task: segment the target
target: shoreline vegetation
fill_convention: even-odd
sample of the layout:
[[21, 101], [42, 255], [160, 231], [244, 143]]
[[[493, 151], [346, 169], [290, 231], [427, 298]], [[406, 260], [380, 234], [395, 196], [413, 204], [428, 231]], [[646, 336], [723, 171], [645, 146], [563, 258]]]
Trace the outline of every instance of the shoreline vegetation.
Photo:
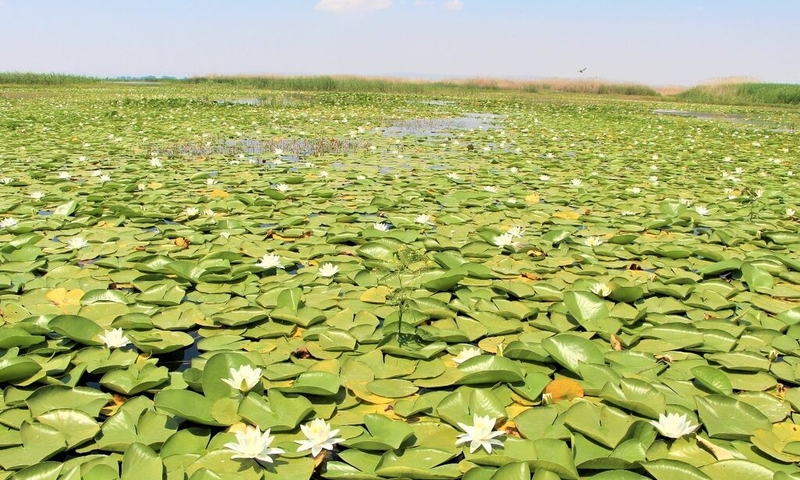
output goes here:
[[163, 83], [212, 84], [271, 90], [322, 92], [361, 92], [427, 94], [453, 94], [471, 92], [517, 92], [537, 94], [580, 94], [645, 97], [678, 102], [729, 105], [800, 105], [800, 84], [763, 83], [747, 79], [715, 82], [689, 87], [653, 87], [643, 84], [593, 79], [560, 79], [516, 80], [485, 78], [473, 78], [436, 81], [406, 78], [339, 76], [206, 76], [179, 79], [172, 77], [128, 77], [108, 78], [52, 73], [0, 72], [0, 85], [16, 85], [39, 86], [115, 83], [159, 84]]

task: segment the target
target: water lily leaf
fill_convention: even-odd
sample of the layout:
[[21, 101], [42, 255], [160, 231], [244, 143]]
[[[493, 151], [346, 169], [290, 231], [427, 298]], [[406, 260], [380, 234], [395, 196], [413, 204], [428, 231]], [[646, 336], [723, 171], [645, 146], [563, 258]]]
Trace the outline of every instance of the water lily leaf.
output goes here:
[[37, 417], [53, 410], [68, 409], [74, 409], [85, 413], [93, 418], [98, 417], [101, 409], [111, 400], [111, 395], [104, 393], [92, 388], [84, 387], [72, 387], [56, 385], [47, 385], [39, 388], [25, 400], [32, 416]]
[[709, 395], [705, 397], [696, 397], [695, 400], [700, 420], [711, 438], [730, 439], [748, 439], [754, 430], [759, 429], [769, 430], [771, 426], [769, 419], [762, 413], [754, 407], [746, 403], [724, 395]]
[[39, 372], [42, 368], [40, 364], [34, 360], [27, 357], [21, 357], [17, 356], [18, 352], [18, 348], [11, 348], [0, 359], [0, 382], [16, 382], [28, 379]]
[[561, 365], [574, 373], [578, 374], [582, 363], [605, 364], [605, 359], [601, 351], [592, 341], [572, 334], [559, 334], [545, 339], [541, 342], [543, 348], [547, 351], [553, 359]]
[[154, 404], [156, 408], [177, 416], [193, 421], [202, 425], [221, 426], [212, 416], [213, 401], [197, 393], [186, 390], [162, 390], [155, 395], [154, 400]]
[[379, 450], [379, 451], [400, 449], [413, 435], [413, 429], [406, 423], [402, 421], [394, 421], [382, 415], [374, 414], [365, 414], [364, 421], [367, 431], [363, 432], [360, 436], [346, 440], [342, 444], [351, 448], [367, 450]]
[[619, 381], [619, 384], [608, 382], [602, 389], [599, 396], [606, 401], [622, 408], [638, 413], [643, 416], [654, 419], [658, 419], [660, 414], [663, 414], [666, 409], [666, 397], [648, 383], [641, 380], [629, 378], [624, 378]]
[[474, 415], [485, 416], [502, 419], [507, 417], [504, 402], [489, 389], [482, 388], [460, 387], [454, 392], [443, 398], [435, 408], [436, 415], [449, 424], [455, 426], [459, 423], [472, 424]]
[[578, 290], [576, 291], [569, 291], [564, 294], [564, 302], [567, 307], [569, 313], [582, 324], [593, 321], [601, 320], [609, 316], [609, 311], [604, 301], [599, 297], [591, 292]]
[[242, 401], [238, 411], [238, 415], [264, 430], [270, 428], [277, 432], [293, 430], [313, 411], [313, 404], [303, 396], [292, 394], [286, 394], [275, 389], [270, 389], [266, 397], [255, 394], [248, 394]]
[[564, 425], [564, 421], [560, 408], [553, 405], [550, 405], [537, 408], [531, 408], [526, 410], [514, 418], [514, 422], [523, 437], [533, 440], [540, 438], [569, 439], [572, 434]]
[[732, 394], [733, 388], [730, 380], [725, 373], [713, 367], [707, 366], [698, 366], [692, 368], [691, 371], [695, 377], [695, 381], [701, 386], [712, 392], [727, 395]]
[[488, 355], [480, 355], [471, 358], [460, 364], [458, 368], [463, 374], [462, 378], [456, 383], [463, 385], [469, 385], [501, 382], [514, 383], [523, 381], [523, 374], [516, 362], [507, 358]]
[[739, 459], [721, 460], [701, 467], [701, 471], [713, 480], [769, 480], [773, 479], [775, 472], [764, 466], [747, 460]]
[[634, 420], [623, 412], [615, 408], [598, 405], [594, 405], [584, 401], [573, 404], [564, 415], [564, 422], [567, 427], [583, 434], [589, 438], [611, 449], [615, 448], [628, 433], [629, 428], [633, 425]]
[[[527, 400], [532, 401], [536, 401], [545, 389], [552, 383], [549, 377], [545, 374], [536, 372], [527, 374], [524, 379], [524, 382], [520, 384], [519, 382], [509, 385], [513, 391]], [[569, 399], [570, 394], [564, 392], [572, 392], [574, 389], [564, 388], [556, 392], [548, 392], [557, 395], [559, 399]], [[583, 396], [583, 391], [581, 388], [580, 395], [575, 396]]]
[[713, 480], [708, 476], [699, 469], [681, 461], [668, 459], [661, 459], [644, 463], [641, 465], [657, 480]]
[[248, 459], [232, 459], [230, 450], [219, 449], [218, 450], [210, 451], [186, 467], [185, 474], [191, 479], [216, 479], [203, 475], [204, 471], [212, 472], [223, 480], [263, 480], [264, 476], [264, 467], [254, 460]]
[[[465, 480], [510, 480], [522, 478], [531, 478], [530, 468], [527, 462], [510, 462], [498, 468], [486, 467], [474, 467], [467, 471], [463, 478]], [[541, 474], [536, 473], [541, 477], [545, 474], [549, 474], [553, 473], [543, 469]], [[545, 480], [551, 480], [549, 477]], [[558, 478], [557, 474], [555, 477]]]
[[573, 460], [573, 455], [565, 441], [545, 438], [533, 440], [536, 451], [537, 460], [531, 462], [535, 469], [542, 469], [556, 473], [558, 477], [563, 479], [578, 480], [579, 476]]
[[449, 271], [426, 275], [426, 280], [420, 285], [429, 290], [437, 292], [450, 290], [462, 280], [467, 274]]
[[747, 284], [750, 291], [767, 291], [775, 286], [775, 280], [770, 273], [756, 266], [749, 262], [745, 262], [741, 264], [742, 278]]
[[166, 331], [154, 329], [143, 332], [138, 331], [128, 332], [128, 335], [135, 346], [144, 353], [161, 354], [172, 352], [191, 345], [195, 342], [194, 338], [186, 332], [174, 331]]
[[336, 395], [339, 391], [341, 384], [341, 378], [335, 374], [323, 371], [310, 371], [302, 373], [298, 376], [291, 387], [281, 389], [282, 391], [287, 392], [299, 393], [326, 396]]
[[77, 208], [78, 204], [77, 200], [71, 200], [61, 204], [56, 207], [53, 211], [53, 215], [69, 216], [73, 214]]
[[154, 479], [163, 477], [163, 473], [164, 467], [160, 458], [156, 452], [146, 445], [139, 443], [132, 443], [126, 450], [123, 456], [122, 463], [122, 475], [121, 480], [133, 480], [143, 478], [152, 478]]
[[86, 345], [100, 345], [104, 344], [98, 338], [105, 330], [92, 320], [81, 316], [73, 315], [59, 315], [50, 320], [48, 326], [54, 331], [79, 343]]
[[389, 287], [381, 285], [382, 286], [376, 286], [368, 289], [361, 295], [360, 300], [367, 303], [382, 304], [386, 302], [387, 297], [392, 291]]
[[412, 395], [418, 391], [418, 387], [408, 380], [396, 379], [382, 379], [367, 383], [366, 388], [371, 392], [377, 395], [389, 398], [402, 398]]
[[67, 448], [66, 441], [62, 433], [55, 428], [44, 424], [24, 422], [20, 428], [20, 436], [23, 443], [19, 446], [0, 449], [0, 468], [7, 470], [16, 470], [34, 465], [46, 460]]
[[458, 452], [427, 448], [408, 448], [398, 452], [388, 451], [381, 458], [375, 469], [376, 473], [383, 476], [394, 478], [427, 479], [433, 480], [438, 479], [459, 478], [462, 474], [458, 466], [454, 464], [446, 465], [441, 464], [455, 457]]
[[750, 371], [765, 371], [769, 370], [770, 364], [769, 359], [765, 356], [753, 352], [737, 351], [735, 352], [717, 353], [705, 355], [705, 358], [726, 368], [731, 370]]
[[126, 368], [112, 370], [106, 373], [100, 380], [100, 384], [113, 391], [127, 395], [133, 395], [156, 387], [164, 383], [168, 380], [168, 376], [169, 370], [165, 367], [156, 366], [155, 364], [147, 362], [139, 365], [131, 365]]
[[231, 369], [237, 370], [246, 365], [252, 368], [257, 368], [248, 357], [239, 353], [227, 352], [221, 352], [213, 355], [207, 360], [203, 369], [202, 386], [204, 396], [212, 401], [221, 398], [225, 398], [233, 395], [240, 392], [222, 380], [231, 378]]
[[16, 480], [55, 480], [60, 478], [66, 480], [76, 480], [81, 477], [68, 478], [68, 473], [60, 477], [59, 476], [64, 469], [64, 465], [59, 462], [43, 462], [23, 469], [16, 472], [12, 477]]
[[37, 421], [54, 428], [62, 434], [66, 442], [67, 448], [72, 449], [92, 439], [100, 430], [100, 425], [89, 415], [79, 410], [71, 409], [58, 409], [52, 410], [37, 417]]

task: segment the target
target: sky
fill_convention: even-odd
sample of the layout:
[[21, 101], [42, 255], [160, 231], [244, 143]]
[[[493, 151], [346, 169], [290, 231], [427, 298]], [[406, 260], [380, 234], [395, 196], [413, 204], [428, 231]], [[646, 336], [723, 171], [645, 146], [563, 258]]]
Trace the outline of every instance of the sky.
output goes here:
[[729, 77], [748, 77], [767, 82], [800, 83], [800, 0], [0, 0], [0, 71], [77, 74], [104, 77], [132, 76], [269, 75], [330, 75], [399, 76], [432, 79], [485, 77], [530, 80], [549, 78], [584, 78], [643, 83], [651, 85], [691, 85]]

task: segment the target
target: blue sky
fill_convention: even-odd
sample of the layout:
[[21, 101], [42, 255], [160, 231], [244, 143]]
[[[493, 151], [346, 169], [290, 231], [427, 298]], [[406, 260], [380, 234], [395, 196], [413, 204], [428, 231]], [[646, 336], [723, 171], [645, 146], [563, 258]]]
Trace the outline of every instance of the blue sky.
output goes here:
[[58, 72], [102, 76], [187, 76], [213, 74], [305, 74], [404, 75], [428, 78], [485, 77], [530, 79], [556, 77], [568, 78], [587, 77], [665, 85], [690, 85], [711, 79], [733, 76], [750, 76], [763, 81], [800, 83], [800, 0], [213, 0], [0, 0], [0, 71]]

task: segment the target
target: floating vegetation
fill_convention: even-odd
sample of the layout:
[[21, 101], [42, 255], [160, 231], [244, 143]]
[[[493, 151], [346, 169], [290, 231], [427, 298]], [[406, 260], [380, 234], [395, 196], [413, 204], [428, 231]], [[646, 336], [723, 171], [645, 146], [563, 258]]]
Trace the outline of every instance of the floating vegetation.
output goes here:
[[[0, 479], [341, 479], [642, 479], [800, 479], [797, 417], [800, 412], [800, 198], [797, 135], [770, 127], [798, 123], [797, 109], [749, 109], [764, 125], [652, 113], [667, 104], [559, 95], [557, 100], [455, 90], [452, 96], [317, 92], [306, 103], [217, 103], [213, 100], [262, 98], [249, 85], [164, 84], [157, 87], [106, 83], [14, 89], [15, 96], [2, 95], [0, 135]], [[740, 111], [719, 106], [722, 115]]]

